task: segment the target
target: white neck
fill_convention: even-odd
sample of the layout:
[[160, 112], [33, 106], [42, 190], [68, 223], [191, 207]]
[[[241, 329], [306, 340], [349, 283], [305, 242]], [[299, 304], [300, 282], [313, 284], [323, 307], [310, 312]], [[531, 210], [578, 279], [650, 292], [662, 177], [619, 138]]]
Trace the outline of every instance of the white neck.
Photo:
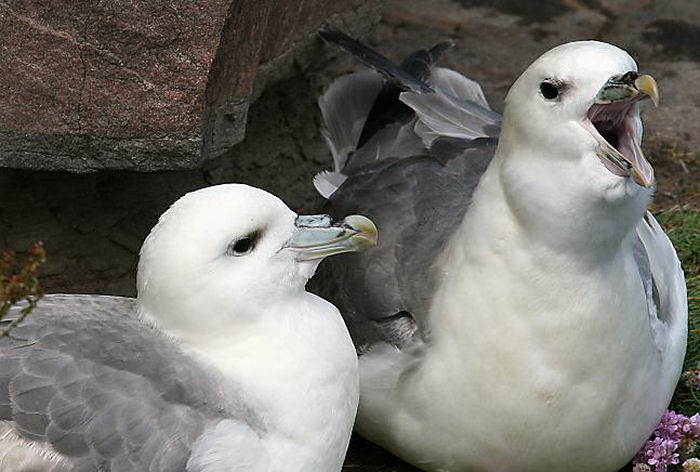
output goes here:
[[[600, 325], [589, 319], [598, 301], [592, 299], [610, 293], [611, 298], [619, 298], [613, 291], [625, 284], [632, 286], [639, 283], [637, 270], [629, 266], [636, 223], [640, 219], [645, 200], [611, 204], [603, 211], [596, 208], [595, 202], [587, 201], [568, 189], [564, 182], [553, 182], [534, 173], [544, 172], [537, 157], [510, 155], [505, 159], [501, 147], [479, 182], [469, 210], [439, 261], [447, 275], [439, 286], [431, 318], [431, 329], [435, 342], [445, 338], [458, 349], [469, 350], [472, 346], [463, 346], [464, 329], [473, 329], [481, 323], [488, 328], [493, 316], [511, 317], [526, 323], [534, 329], [541, 321], [545, 333], [551, 330], [555, 319], [565, 332], [578, 323], [584, 323], [592, 329]], [[581, 298], [590, 296], [586, 310], [581, 309]], [[628, 224], [618, 224], [629, 219]]]
[[[490, 214], [479, 213], [478, 217], [498, 215], [488, 207], [493, 203], [490, 199], [496, 198], [521, 231], [531, 237], [531, 242], [546, 245], [556, 252], [569, 253], [578, 258], [606, 258], [619, 249], [619, 244], [633, 231], [646, 210], [652, 193], [651, 189], [643, 189], [628, 179], [622, 180], [606, 170], [592, 149], [573, 144], [554, 142], [548, 147], [539, 142], [531, 143], [529, 137], [518, 134], [518, 130], [504, 122], [504, 128], [496, 155], [487, 172], [488, 179], [480, 183], [475, 194], [473, 210], [480, 206]], [[566, 125], [573, 142], [579, 133], [587, 133], [578, 123], [572, 122]]]
[[[273, 464], [279, 462], [279, 467], [272, 470], [335, 472], [340, 470], [350, 437], [357, 407], [358, 391], [357, 359], [354, 347], [339, 313], [331, 304], [309, 293], [300, 291], [299, 296], [282, 304], [270, 305], [252, 321], [237, 323], [234, 319], [225, 330], [219, 329], [205, 337], [190, 337], [182, 333], [172, 333], [216, 368], [237, 387], [247, 400], [252, 400], [252, 407], [260, 409], [272, 451], [268, 451]], [[239, 459], [240, 451], [231, 447], [232, 464]]]

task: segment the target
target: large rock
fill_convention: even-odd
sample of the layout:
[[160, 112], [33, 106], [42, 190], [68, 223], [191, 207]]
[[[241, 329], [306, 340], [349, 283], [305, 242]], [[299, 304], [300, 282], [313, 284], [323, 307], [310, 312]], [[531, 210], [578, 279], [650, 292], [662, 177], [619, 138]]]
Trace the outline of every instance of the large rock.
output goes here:
[[147, 171], [195, 168], [207, 159], [218, 156], [243, 139], [248, 106], [262, 90], [270, 78], [280, 79], [290, 72], [294, 63], [322, 51], [318, 41], [313, 41], [315, 31], [324, 20], [336, 22], [358, 33], [368, 30], [378, 17], [378, 0], [288, 0], [282, 3], [269, 0], [126, 0], [87, 2], [74, 0], [31, 0], [0, 2], [0, 30], [3, 36], [0, 58], [4, 73], [0, 76], [0, 167], [58, 170], [81, 172], [110, 169]]

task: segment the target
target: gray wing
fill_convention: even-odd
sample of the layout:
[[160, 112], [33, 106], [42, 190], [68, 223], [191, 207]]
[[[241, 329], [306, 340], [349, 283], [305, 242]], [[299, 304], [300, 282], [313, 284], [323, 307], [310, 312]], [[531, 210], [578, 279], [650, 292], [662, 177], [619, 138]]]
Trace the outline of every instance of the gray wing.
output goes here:
[[454, 45], [451, 41], [441, 42], [431, 48], [415, 51], [398, 64], [334, 28], [326, 26], [318, 33], [324, 40], [337, 45], [371, 68], [336, 79], [318, 100], [323, 119], [322, 134], [333, 155], [334, 170], [322, 172], [315, 176], [314, 184], [319, 193], [327, 198], [344, 182], [345, 178], [367, 165], [388, 158], [408, 157], [428, 152], [440, 138], [453, 138], [453, 143], [460, 141], [465, 144], [477, 138], [496, 138], [500, 131], [500, 116], [490, 109], [479, 84], [452, 70], [435, 66], [442, 54]]
[[71, 295], [51, 295], [41, 300], [37, 309], [13, 332], [11, 338], [0, 338], [0, 425], [10, 426], [14, 435], [41, 450], [55, 455], [56, 462], [69, 466], [71, 471], [184, 471], [194, 442], [212, 422], [222, 419], [235, 419], [248, 422], [255, 429], [261, 424], [243, 404], [230, 404], [221, 394], [222, 383], [216, 374], [181, 351], [175, 343], [134, 316], [135, 300], [125, 298]]
[[665, 353], [666, 362], [680, 359], [677, 366], [667, 366], [667, 371], [680, 373], [686, 345], [688, 318], [687, 292], [683, 270], [672, 243], [652, 214], [648, 212], [637, 227], [637, 237], [634, 255], [646, 295], [649, 318], [653, 340], [659, 350]]
[[385, 159], [349, 176], [329, 199], [330, 211], [336, 216], [358, 213], [368, 216], [377, 224], [380, 236], [378, 245], [362, 253], [349, 256], [343, 255], [324, 261], [310, 287], [338, 306], [360, 351], [365, 347], [381, 340], [400, 344], [403, 337], [413, 335], [410, 325], [406, 325], [404, 317], [408, 314], [417, 323], [421, 335], [426, 336], [425, 321], [431, 297], [441, 274], [433, 269], [433, 263], [461, 221], [469, 205], [474, 188], [491, 159], [497, 142], [492, 139], [475, 142], [474, 146], [446, 164], [431, 156], [417, 156], [400, 159]]
[[[380, 236], [378, 246], [360, 254], [341, 256], [324, 261], [310, 287], [338, 306], [360, 352], [379, 340], [401, 345], [415, 336], [428, 337], [426, 320], [432, 295], [441, 275], [434, 267], [434, 262], [466, 213], [475, 188], [495, 152], [500, 126], [500, 116], [489, 109], [479, 85], [456, 72], [435, 66], [434, 61], [445, 48], [442, 44], [413, 54], [398, 66], [385, 58], [372, 62], [376, 54], [366, 54], [366, 47], [344, 36], [341, 46], [387, 78], [383, 89], [378, 94], [376, 82], [364, 93], [356, 93], [368, 75], [363, 72], [343, 78], [333, 84], [320, 103], [325, 122], [330, 116], [335, 133], [327, 134], [332, 150], [357, 146], [335, 161], [335, 171], [317, 176], [315, 183], [323, 195], [327, 197], [331, 213], [338, 217], [354, 213], [365, 214], [377, 224]], [[353, 93], [364, 103], [361, 110], [368, 110], [364, 129], [358, 131], [358, 113], [345, 116], [343, 102], [351, 102]], [[408, 74], [431, 85], [429, 92], [409, 85], [402, 79]], [[337, 146], [332, 145], [334, 136], [350, 137]], [[397, 68], [403, 68], [403, 74], [396, 73]], [[371, 106], [366, 102], [376, 96]], [[344, 97], [342, 103], [333, 97]]]

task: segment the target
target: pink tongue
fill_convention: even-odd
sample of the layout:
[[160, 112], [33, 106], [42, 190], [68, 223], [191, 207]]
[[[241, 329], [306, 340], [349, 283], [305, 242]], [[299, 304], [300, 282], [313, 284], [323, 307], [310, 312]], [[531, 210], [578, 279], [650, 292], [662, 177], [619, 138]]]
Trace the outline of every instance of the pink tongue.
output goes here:
[[582, 124], [587, 131], [592, 134], [601, 147], [598, 154], [599, 158], [606, 168], [612, 173], [619, 176], [624, 177], [629, 175], [627, 171], [611, 161], [604, 156], [614, 157], [615, 160], [620, 161], [625, 160], [624, 156], [606, 141], [594, 126], [590, 120], [586, 119]]
[[[631, 178], [638, 184], [642, 186], [647, 187], [654, 182], [654, 172], [653, 168], [644, 155], [639, 142], [642, 140], [632, 139], [625, 139], [625, 147], [622, 149], [630, 162], [634, 165], [630, 172]], [[627, 130], [627, 132], [633, 133], [635, 131]]]

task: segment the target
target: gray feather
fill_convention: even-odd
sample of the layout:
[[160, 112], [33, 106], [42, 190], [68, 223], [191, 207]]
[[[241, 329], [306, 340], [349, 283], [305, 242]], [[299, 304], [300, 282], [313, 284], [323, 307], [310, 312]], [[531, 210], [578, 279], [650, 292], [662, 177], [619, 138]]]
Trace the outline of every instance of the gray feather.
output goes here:
[[346, 176], [370, 164], [386, 158], [400, 158], [427, 153], [439, 138], [450, 137], [467, 143], [478, 138], [498, 136], [500, 125], [500, 115], [490, 110], [480, 87], [477, 83], [450, 69], [430, 66], [430, 82], [435, 88], [434, 92], [405, 92], [400, 95], [400, 100], [413, 109], [418, 117], [407, 121], [391, 123], [379, 130], [361, 147], [356, 148], [369, 113], [383, 85], [383, 79], [378, 73], [368, 70], [341, 77], [335, 80], [318, 101], [324, 121], [322, 134], [334, 158], [334, 172], [327, 171], [317, 174], [314, 179], [314, 186], [323, 197], [329, 198], [345, 180]]
[[687, 296], [684, 275], [681, 265], [674, 248], [668, 237], [651, 213], [647, 212], [646, 216], [637, 226], [637, 241], [634, 248], [634, 255], [646, 295], [651, 327], [655, 342], [660, 345], [669, 340], [685, 339], [684, 336], [668, 336], [666, 330], [687, 330], [686, 318], [687, 314]]
[[478, 83], [451, 69], [442, 67], [431, 67], [429, 83], [433, 86], [433, 88], [440, 91], [444, 94], [453, 97], [463, 102], [472, 102], [484, 108], [491, 109]]
[[326, 199], [330, 197], [345, 180], [346, 176], [340, 172], [322, 171], [314, 176], [313, 182], [314, 186], [318, 193]]
[[[400, 159], [388, 158], [368, 166], [351, 175], [331, 197], [329, 202], [333, 215], [363, 213], [376, 223], [381, 235], [377, 246], [352, 257], [340, 256], [324, 261], [312, 281], [312, 288], [340, 308], [358, 349], [362, 351], [367, 346], [379, 341], [387, 341], [387, 333], [396, 331], [393, 327], [389, 330], [382, 322], [403, 311], [409, 313], [414, 317], [421, 336], [426, 339], [430, 334], [425, 330], [428, 310], [433, 291], [442, 274], [434, 270], [433, 263], [460, 222], [469, 205], [475, 186], [491, 159], [495, 148], [495, 139], [488, 144], [468, 151], [447, 165], [430, 156], [417, 156]], [[414, 336], [412, 329], [401, 329], [408, 335]]]
[[361, 169], [368, 165], [387, 158], [400, 158], [423, 154], [427, 151], [420, 138], [413, 130], [416, 121], [415, 119], [405, 123], [393, 123], [388, 125], [373, 135], [371, 139], [362, 147], [353, 153], [351, 158], [343, 170], [343, 175], [347, 176], [353, 174], [356, 170]]
[[[223, 419], [239, 421], [256, 431], [262, 432], [264, 426], [238, 394], [238, 402], [229, 401], [237, 392], [228, 390], [224, 398], [222, 381], [216, 372], [188, 356], [172, 341], [136, 317], [134, 299], [73, 295], [52, 295], [44, 298], [37, 309], [13, 332], [13, 338], [0, 338], [0, 420], [9, 425], [20, 440], [36, 444], [35, 451], [47, 450], [56, 455], [60, 463], [70, 465], [74, 471], [184, 471], [194, 442], [210, 426]], [[0, 450], [0, 464], [8, 460]]]
[[[388, 80], [403, 90], [426, 91], [431, 91], [430, 87], [425, 83], [412, 71], [401, 65], [397, 65], [381, 54], [375, 51], [356, 40], [350, 37], [338, 29], [330, 25], [324, 25], [319, 30], [319, 35], [325, 40], [341, 47], [351, 54], [357, 59], [382, 74]], [[452, 46], [452, 42], [446, 42], [438, 44], [433, 52], [437, 57], [446, 49]], [[430, 56], [430, 52], [425, 51], [426, 55]]]
[[497, 137], [500, 127], [500, 116], [489, 109], [471, 101], [461, 100], [437, 89], [434, 93], [421, 94], [412, 92], [402, 92], [400, 99], [414, 110], [423, 124], [428, 128], [429, 132], [423, 132], [421, 137], [426, 145], [430, 145], [438, 137], [450, 137], [468, 140], [484, 137]]
[[11, 423], [0, 421], [0, 470], [4, 471], [19, 472], [73, 472], [73, 467], [48, 447], [29, 442], [17, 435], [12, 426]]
[[322, 114], [324, 125], [322, 133], [333, 155], [335, 172], [342, 172], [350, 152], [354, 151], [357, 145], [368, 114], [384, 82], [382, 76], [373, 70], [365, 70], [360, 72], [341, 77], [333, 82], [327, 90], [319, 99], [318, 103]]
[[[316, 186], [328, 199], [332, 213], [336, 216], [361, 212], [374, 220], [381, 234], [379, 245], [365, 252], [348, 257], [342, 256], [323, 262], [318, 275], [311, 282], [311, 288], [340, 307], [359, 351], [380, 340], [401, 346], [415, 336], [428, 338], [426, 319], [432, 293], [442, 274], [434, 270], [433, 263], [467, 210], [475, 187], [494, 154], [501, 116], [490, 110], [478, 84], [453, 71], [429, 65], [429, 80], [436, 92], [403, 92], [400, 99], [417, 113], [413, 119], [396, 121], [381, 128], [359, 149], [342, 150], [349, 157], [336, 165], [333, 186], [328, 181]], [[347, 75], [332, 84], [333, 94], [351, 103], [355, 92], [363, 87], [362, 81]], [[341, 142], [356, 144], [356, 123], [364, 122], [365, 117], [354, 115], [350, 120], [334, 119], [333, 127], [344, 126], [351, 127], [344, 132], [336, 129], [335, 136], [353, 136]], [[377, 93], [372, 89], [360, 94], [360, 102]], [[331, 148], [335, 155], [338, 146], [334, 143]]]

